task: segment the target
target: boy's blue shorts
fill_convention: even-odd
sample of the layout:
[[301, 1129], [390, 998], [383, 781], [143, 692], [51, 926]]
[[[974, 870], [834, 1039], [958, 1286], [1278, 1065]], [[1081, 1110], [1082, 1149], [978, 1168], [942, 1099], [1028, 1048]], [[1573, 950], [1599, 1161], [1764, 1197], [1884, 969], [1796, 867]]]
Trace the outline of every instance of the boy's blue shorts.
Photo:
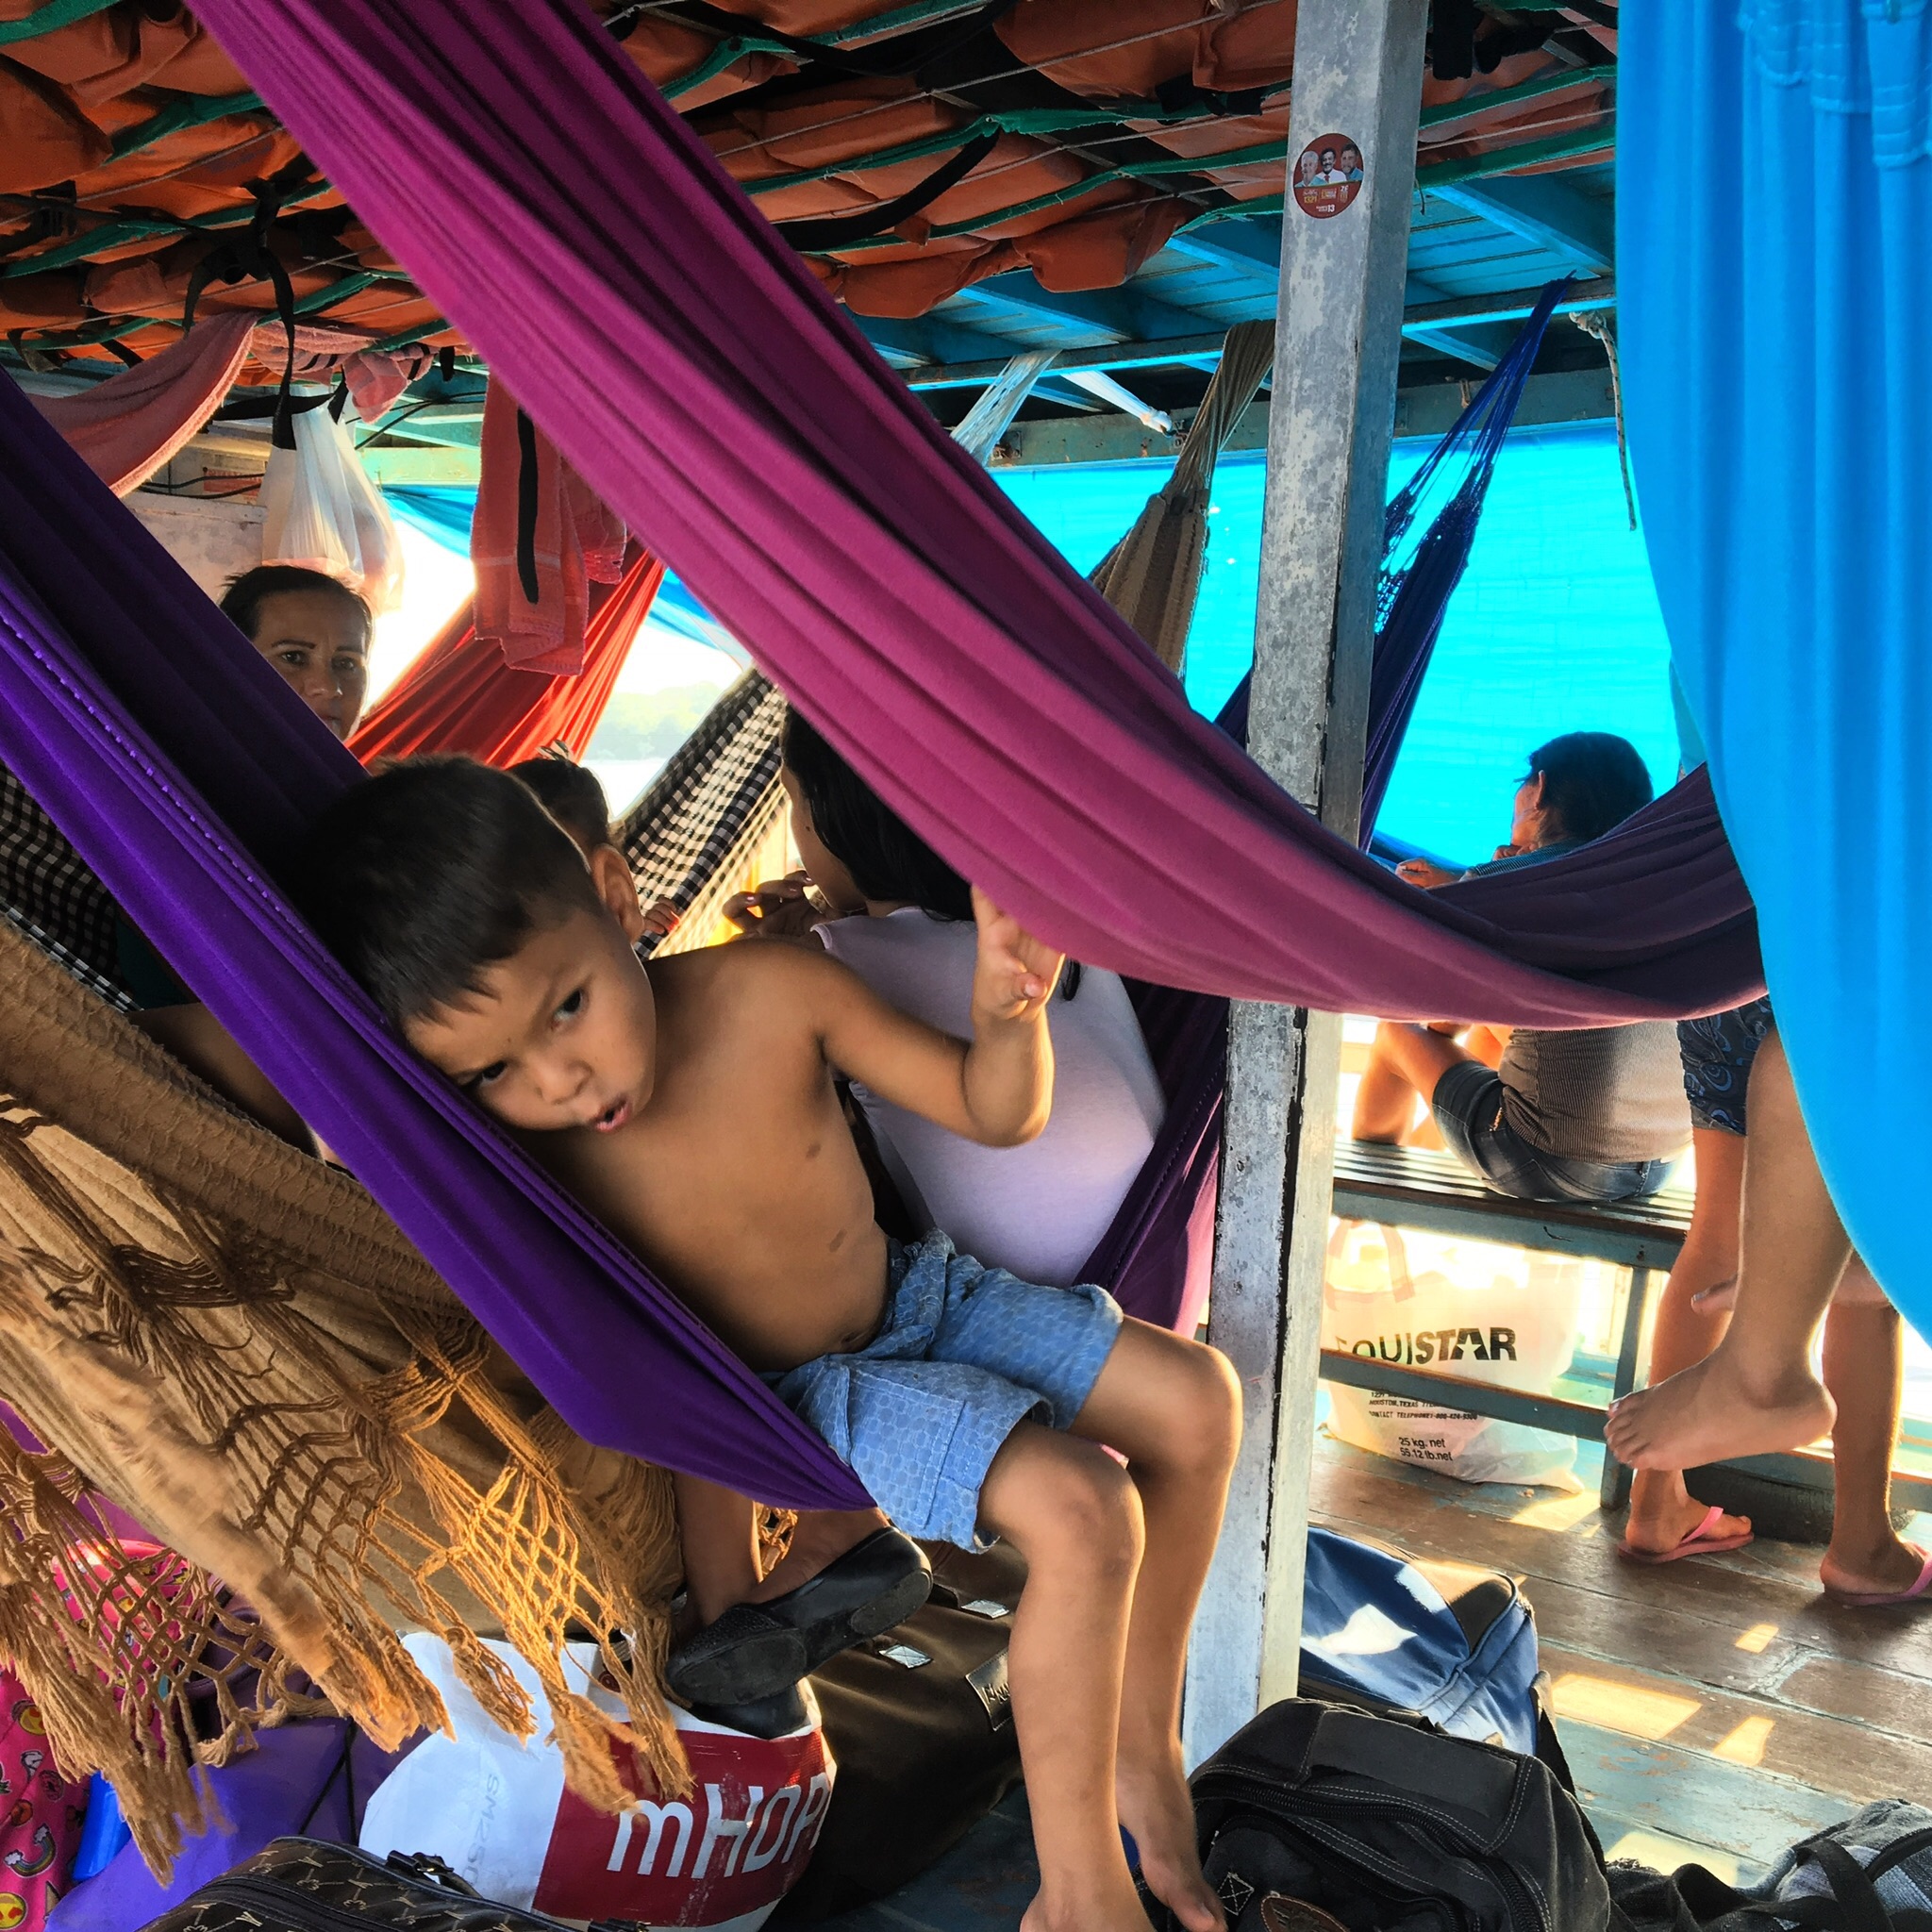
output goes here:
[[908, 1536], [975, 1549], [987, 1546], [976, 1531], [980, 1493], [992, 1458], [1018, 1423], [1030, 1418], [1065, 1430], [1082, 1408], [1120, 1332], [1124, 1314], [1108, 1293], [1096, 1286], [1043, 1287], [955, 1253], [949, 1239], [937, 1231], [912, 1246], [891, 1243], [888, 1310], [880, 1333], [862, 1350], [824, 1356], [770, 1379], [778, 1394], [851, 1467], [891, 1522]]

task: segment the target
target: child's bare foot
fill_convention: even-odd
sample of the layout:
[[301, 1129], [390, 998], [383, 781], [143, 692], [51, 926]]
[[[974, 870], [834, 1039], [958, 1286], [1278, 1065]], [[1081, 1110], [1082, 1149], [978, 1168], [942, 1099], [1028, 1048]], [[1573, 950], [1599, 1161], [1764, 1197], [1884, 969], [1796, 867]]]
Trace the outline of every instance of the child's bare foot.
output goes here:
[[1021, 1923], [1021, 1932], [1151, 1932], [1146, 1914], [1123, 1857], [1112, 1861], [1118, 1868], [1118, 1879], [1110, 1873], [1091, 1886], [1075, 1890], [1065, 1889], [1050, 1891], [1044, 1884], [1026, 1908]]
[[1890, 1534], [1875, 1547], [1841, 1548], [1835, 1540], [1821, 1563], [1820, 1577], [1824, 1590], [1831, 1595], [1854, 1600], [1902, 1596], [1912, 1591], [1925, 1574], [1928, 1559], [1924, 1551]]
[[1223, 1932], [1224, 1919], [1221, 1904], [1205, 1878], [1199, 1857], [1193, 1807], [1177, 1744], [1164, 1761], [1150, 1768], [1121, 1761], [1116, 1772], [1116, 1796], [1120, 1821], [1134, 1840], [1145, 1887], [1191, 1932]]
[[1685, 1470], [1729, 1457], [1798, 1448], [1828, 1433], [1836, 1413], [1830, 1397], [1803, 1363], [1782, 1376], [1757, 1378], [1743, 1373], [1723, 1343], [1710, 1357], [1653, 1387], [1625, 1396], [1609, 1408], [1605, 1438], [1613, 1456], [1635, 1469]]
[[1676, 1472], [1641, 1471], [1633, 1488], [1624, 1541], [1628, 1550], [1642, 1555], [1661, 1556], [1675, 1550], [1689, 1538], [1701, 1533], [1703, 1541], [1721, 1542], [1750, 1536], [1750, 1519], [1725, 1513], [1707, 1529], [1707, 1506], [1690, 1496]]

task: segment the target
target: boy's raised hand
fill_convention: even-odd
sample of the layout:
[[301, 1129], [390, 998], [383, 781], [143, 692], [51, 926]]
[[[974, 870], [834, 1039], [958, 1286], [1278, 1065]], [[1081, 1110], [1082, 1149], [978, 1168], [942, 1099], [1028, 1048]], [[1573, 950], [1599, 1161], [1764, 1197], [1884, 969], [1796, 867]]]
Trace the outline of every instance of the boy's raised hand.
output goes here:
[[1010, 1021], [1029, 1018], [1041, 1011], [1051, 996], [1065, 960], [1063, 956], [1026, 932], [1013, 916], [1004, 912], [976, 885], [971, 891], [977, 930], [977, 944], [973, 1000], [975, 1020]]

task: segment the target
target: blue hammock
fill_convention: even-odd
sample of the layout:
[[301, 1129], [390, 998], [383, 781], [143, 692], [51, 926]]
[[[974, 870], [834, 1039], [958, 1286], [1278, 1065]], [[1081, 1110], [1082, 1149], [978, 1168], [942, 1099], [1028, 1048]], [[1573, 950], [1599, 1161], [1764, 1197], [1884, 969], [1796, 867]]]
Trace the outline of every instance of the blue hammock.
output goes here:
[[1924, 1113], [1932, 1070], [1925, 998], [1932, 927], [1924, 853], [1932, 842], [1932, 603], [1924, 581], [1932, 507], [1932, 360], [1924, 354], [1932, 281], [1932, 25], [1925, 8], [1861, 0], [1749, 0], [1741, 7], [1631, 0], [1624, 7], [1617, 197], [1620, 320], [1631, 455], [1660, 608], [1727, 832], [1759, 910], [1764, 966], [1800, 1100], [1826, 1182], [1858, 1249], [1903, 1314], [1932, 1334], [1922, 1225]]

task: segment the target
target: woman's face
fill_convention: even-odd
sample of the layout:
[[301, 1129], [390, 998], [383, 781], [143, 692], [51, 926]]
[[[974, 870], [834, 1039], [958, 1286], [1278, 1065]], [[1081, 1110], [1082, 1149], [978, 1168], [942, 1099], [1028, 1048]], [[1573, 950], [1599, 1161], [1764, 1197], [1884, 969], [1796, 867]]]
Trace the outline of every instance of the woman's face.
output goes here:
[[790, 802], [793, 840], [809, 879], [835, 911], [842, 915], [862, 910], [866, 905], [865, 897], [843, 864], [829, 852], [818, 836], [800, 784], [789, 765], [780, 765], [780, 779]]
[[1544, 778], [1542, 773], [1536, 773], [1524, 782], [1515, 792], [1509, 843], [1520, 851], [1533, 851], [1549, 841], [1547, 815], [1543, 808]]
[[367, 691], [369, 641], [365, 624], [351, 600], [330, 591], [300, 590], [276, 592], [260, 600], [253, 643], [337, 738], [346, 741], [363, 711]]

